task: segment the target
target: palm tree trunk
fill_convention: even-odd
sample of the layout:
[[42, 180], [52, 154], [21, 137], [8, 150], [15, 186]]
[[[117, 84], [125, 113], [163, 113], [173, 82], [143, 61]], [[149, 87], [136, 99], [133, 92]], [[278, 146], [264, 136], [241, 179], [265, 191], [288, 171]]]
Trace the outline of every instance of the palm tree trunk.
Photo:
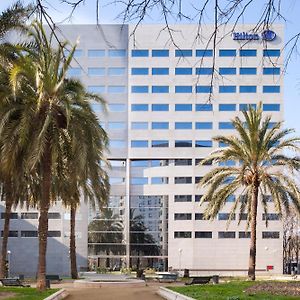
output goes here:
[[71, 275], [72, 279], [78, 279], [77, 263], [76, 258], [76, 244], [75, 233], [76, 213], [76, 205], [72, 204], [71, 203], [71, 207], [70, 226], [70, 257]]
[[0, 271], [0, 278], [4, 278], [6, 274], [6, 266], [7, 250], [8, 238], [9, 234], [10, 220], [11, 210], [13, 202], [11, 197], [10, 188], [10, 184], [7, 185], [7, 187], [6, 191], [5, 214], [2, 244], [1, 252]]
[[40, 204], [40, 214], [38, 227], [39, 243], [38, 273], [37, 276], [37, 289], [41, 291], [46, 290], [46, 256], [47, 246], [48, 224], [48, 212], [50, 204], [51, 175], [51, 152], [50, 148], [51, 146], [49, 142], [47, 144], [42, 162], [43, 166], [42, 191], [42, 198]]
[[258, 196], [258, 191], [259, 185], [260, 184], [256, 183], [254, 185], [252, 198], [251, 207], [251, 221], [250, 225], [251, 229], [251, 234], [250, 251], [249, 262], [248, 275], [249, 279], [254, 280], [255, 280], [256, 257], [256, 236], [257, 220], [257, 216]]

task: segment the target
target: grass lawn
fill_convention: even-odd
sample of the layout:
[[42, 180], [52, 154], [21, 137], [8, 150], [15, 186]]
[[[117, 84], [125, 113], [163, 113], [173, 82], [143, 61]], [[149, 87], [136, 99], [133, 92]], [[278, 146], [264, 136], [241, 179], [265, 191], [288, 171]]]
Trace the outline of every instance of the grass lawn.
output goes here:
[[199, 285], [180, 287], [167, 287], [170, 289], [177, 292], [196, 299], [221, 300], [248, 300], [252, 299], [271, 300], [292, 300], [299, 299], [299, 296], [292, 296], [276, 295], [266, 292], [262, 292], [258, 291], [254, 293], [255, 292], [243, 292], [247, 289], [253, 286], [262, 284], [260, 282], [238, 281], [234, 281], [227, 283], [221, 283], [217, 285]]
[[[0, 299], [19, 300], [42, 300], [49, 296], [55, 292], [59, 290], [57, 289], [50, 289], [43, 292], [38, 292], [35, 288], [15, 287], [0, 287]], [[3, 297], [7, 295], [7, 298]], [[10, 298], [10, 293], [12, 293]]]

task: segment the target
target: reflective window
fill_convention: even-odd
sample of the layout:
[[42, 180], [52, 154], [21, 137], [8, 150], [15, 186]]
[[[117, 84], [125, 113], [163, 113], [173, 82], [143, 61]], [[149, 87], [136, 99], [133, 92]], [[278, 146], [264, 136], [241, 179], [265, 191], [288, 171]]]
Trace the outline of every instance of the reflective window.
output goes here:
[[88, 75], [91, 76], [104, 76], [105, 74], [105, 68], [88, 68]]
[[[10, 213], [9, 218], [12, 219], [18, 219], [18, 213], [12, 213], [14, 212]], [[1, 215], [1, 219], [4, 219], [6, 214], [5, 212], [1, 212], [0, 217]]]
[[245, 220], [243, 221], [247, 220], [248, 216], [248, 214], [246, 213], [242, 213], [240, 214], [239, 215], [239, 219], [241, 220]]
[[198, 85], [197, 87], [196, 85], [196, 93], [211, 93], [212, 91], [212, 86], [202, 86]]
[[124, 122], [108, 122], [108, 129], [115, 130], [121, 130], [126, 128], [126, 123]]
[[175, 93], [192, 93], [192, 86], [175, 86]]
[[242, 111], [248, 111], [250, 107], [253, 107], [251, 108], [256, 109], [256, 104], [240, 104], [239, 106], [239, 110]]
[[255, 75], [257, 74], [257, 70], [256, 68], [248, 67], [241, 67], [240, 70], [240, 75]]
[[132, 50], [131, 52], [131, 56], [134, 57], [148, 57], [149, 55], [149, 51], [147, 50]]
[[280, 75], [280, 68], [272, 67], [265, 67], [267, 68], [263, 68], [263, 74], [266, 75]]
[[195, 74], [198, 75], [212, 75], [213, 73], [213, 68], [207, 68], [204, 67], [200, 68], [196, 68]]
[[190, 238], [192, 237], [192, 233], [189, 231], [175, 231], [174, 234], [174, 238]]
[[154, 49], [156, 50], [152, 50], [152, 57], [169, 57], [169, 50], [161, 49]]
[[219, 56], [222, 57], [235, 57], [236, 55], [236, 50], [234, 49], [225, 49], [227, 50], [223, 49], [225, 50], [219, 50]]
[[268, 125], [268, 129], [272, 129], [276, 124], [276, 122], [270, 122]]
[[177, 49], [179, 50], [175, 50], [175, 57], [191, 57], [192, 55], [192, 50]]
[[131, 93], [148, 93], [149, 89], [148, 86], [132, 86], [131, 89]]
[[278, 49], [264, 49], [263, 52], [263, 56], [268, 57], [279, 57], [280, 55], [280, 50]]
[[70, 67], [67, 72], [67, 76], [72, 77], [76, 77], [81, 76], [81, 68]]
[[152, 160], [150, 161], [151, 167], [167, 166], [168, 166], [169, 162], [168, 160]]
[[88, 57], [104, 57], [105, 55], [105, 50], [95, 49], [91, 49], [93, 50], [88, 50]]
[[240, 86], [239, 88], [239, 92], [242, 93], [256, 93], [257, 91], [257, 87], [255, 86]]
[[124, 160], [120, 160], [112, 159], [114, 160], [109, 160], [110, 163], [113, 168], [118, 167], [118, 168], [121, 167], [125, 167], [126, 165], [126, 161]]
[[267, 220], [270, 221], [276, 221], [280, 220], [279, 214], [275, 213], [266, 213], [268, 214], [263, 213], [262, 215], [262, 219], [263, 221]]
[[218, 163], [219, 166], [235, 166], [235, 161], [233, 160], [226, 160], [228, 161], [223, 161]]
[[[229, 220], [230, 214], [228, 213], [219, 213], [218, 216], [218, 220]], [[235, 214], [233, 214], [231, 218], [231, 220], [235, 220]]]
[[213, 55], [213, 50], [209, 49], [200, 49], [196, 50], [196, 56], [199, 57], [212, 57]]
[[192, 129], [192, 122], [175, 122], [175, 129], [177, 130], [181, 130]]
[[203, 177], [197, 176], [195, 178], [195, 184], [197, 184], [201, 181]]
[[169, 122], [152, 122], [152, 126], [151, 128], [156, 130], [157, 129], [163, 129], [161, 130], [169, 129]]
[[236, 75], [236, 68], [222, 67], [224, 68], [219, 68], [219, 71], [220, 75]]
[[192, 195], [175, 195], [174, 198], [174, 202], [192, 202]]
[[195, 202], [200, 202], [203, 195], [195, 195]]
[[192, 140], [175, 140], [175, 147], [192, 147]]
[[[18, 231], [9, 231], [8, 236], [10, 238], [14, 237], [18, 237]], [[1, 237], [3, 237], [3, 230], [1, 230]]]
[[199, 147], [203, 148], [212, 147], [212, 141], [210, 140], [196, 140], [195, 143], [195, 147]]
[[263, 104], [263, 111], [280, 111], [280, 104]]
[[234, 239], [236, 234], [235, 232], [229, 231], [220, 231], [222, 232], [218, 232], [218, 237], [219, 239], [232, 238]]
[[151, 142], [151, 146], [152, 148], [159, 147], [157, 148], [164, 147], [169, 147], [169, 141], [167, 140], [152, 140]]
[[169, 104], [152, 104], [152, 111], [169, 111]]
[[174, 179], [174, 183], [177, 184], [191, 184], [192, 182], [192, 177], [175, 177]]
[[152, 93], [169, 93], [169, 86], [152, 86]]
[[280, 93], [280, 86], [263, 86], [263, 93]]
[[192, 111], [192, 104], [175, 104], [175, 111]]
[[224, 148], [222, 147], [226, 147], [229, 145], [223, 142], [219, 142], [219, 147]]
[[108, 86], [108, 93], [117, 94], [126, 93], [126, 87], [124, 86]]
[[152, 68], [152, 75], [169, 75], [169, 68]]
[[134, 130], [147, 130], [148, 128], [148, 123], [146, 122], [131, 122], [131, 129]]
[[134, 167], [148, 167], [148, 165], [149, 161], [147, 160], [132, 160], [131, 162], [131, 166]]
[[148, 141], [146, 140], [132, 140], [131, 143], [131, 147], [134, 148], [147, 148], [148, 146]]
[[[203, 166], [211, 166], [212, 165], [212, 161], [211, 160], [209, 161], [204, 162], [206, 163], [202, 163]], [[195, 162], [196, 165], [200, 164], [204, 159], [202, 158], [198, 158], [200, 159], [196, 159]]]
[[112, 148], [118, 149], [121, 148], [125, 148], [126, 146], [126, 142], [123, 140], [112, 140], [112, 138], [109, 142], [109, 146]]
[[271, 231], [267, 232], [262, 232], [262, 238], [265, 239], [279, 239], [280, 237], [280, 233], [276, 231]]
[[131, 106], [131, 110], [134, 111], [148, 111], [148, 104], [132, 104]]
[[109, 104], [108, 107], [110, 112], [125, 112], [126, 110], [126, 105], [124, 104]]
[[126, 55], [126, 50], [124, 49], [110, 49], [112, 50], [108, 50], [108, 53], [109, 57], [125, 57]]
[[192, 214], [190, 213], [175, 213], [174, 216], [174, 220], [192, 220]]
[[88, 92], [98, 94], [105, 93], [105, 86], [89, 86], [87, 87], [88, 91]]
[[201, 130], [201, 129], [205, 130], [210, 129], [212, 129], [213, 125], [213, 123], [211, 122], [196, 122], [195, 127], [195, 129]]
[[192, 75], [192, 68], [184, 68], [180, 67], [182, 68], [175, 68], [175, 75]]
[[239, 234], [239, 238], [250, 238], [251, 236], [251, 232], [247, 232], [243, 231], [241, 232], [240, 230]]
[[31, 212], [27, 212], [29, 213], [21, 213], [21, 219], [38, 219], [38, 213], [36, 212], [37, 213]]
[[211, 104], [196, 104], [196, 111], [212, 111], [213, 109], [213, 105]]
[[109, 181], [110, 185], [121, 185], [125, 183], [125, 178], [123, 177], [109, 177]]
[[115, 68], [108, 68], [108, 75], [111, 76], [121, 76], [125, 75], [125, 68], [113, 67]]
[[48, 231], [47, 236], [50, 237], [61, 237], [61, 231]]
[[147, 68], [132, 68], [131, 71], [131, 75], [148, 75], [149, 73], [149, 69]]
[[176, 166], [187, 166], [192, 165], [192, 159], [175, 159], [174, 164]]
[[219, 86], [219, 93], [236, 93], [236, 86]]
[[73, 57], [78, 58], [83, 56], [83, 50], [81, 49], [76, 49], [74, 52]]
[[21, 237], [30, 238], [37, 238], [38, 236], [38, 231], [21, 231]]
[[238, 52], [240, 52], [240, 56], [245, 57], [253, 57], [257, 56], [257, 50], [253, 49], [242, 49]]
[[156, 184], [154, 185], [159, 184], [168, 184], [169, 178], [167, 177], [152, 177], [151, 180], [151, 184]]
[[134, 185], [143, 185], [148, 184], [148, 178], [146, 177], [131, 177], [131, 184]]
[[212, 238], [212, 232], [210, 231], [196, 231], [195, 234], [195, 238]]
[[204, 214], [202, 213], [195, 213], [195, 220], [204, 220]]
[[219, 104], [219, 111], [235, 111], [236, 109], [236, 104]]
[[226, 202], [235, 202], [236, 198], [235, 195], [230, 195], [226, 198]]

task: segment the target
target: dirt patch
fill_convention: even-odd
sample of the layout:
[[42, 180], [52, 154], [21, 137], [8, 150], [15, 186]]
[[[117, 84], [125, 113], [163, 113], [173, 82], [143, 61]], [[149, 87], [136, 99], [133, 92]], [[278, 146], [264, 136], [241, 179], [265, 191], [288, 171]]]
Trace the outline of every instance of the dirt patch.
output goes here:
[[12, 292], [0, 292], [0, 300], [8, 299], [12, 297], [16, 296], [16, 294]]
[[294, 296], [300, 296], [300, 282], [268, 282], [265, 283], [257, 284], [245, 290], [247, 294], [268, 293], [272, 295]]

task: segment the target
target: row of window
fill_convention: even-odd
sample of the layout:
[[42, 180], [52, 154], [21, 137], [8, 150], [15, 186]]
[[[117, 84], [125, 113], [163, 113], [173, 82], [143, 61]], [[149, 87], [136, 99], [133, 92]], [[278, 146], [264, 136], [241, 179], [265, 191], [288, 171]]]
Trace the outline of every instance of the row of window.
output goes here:
[[[18, 231], [9, 231], [9, 237], [19, 237], [19, 236], [23, 238], [37, 238], [38, 236], [38, 231], [20, 231], [20, 236]], [[61, 237], [61, 231], [48, 231], [48, 237]], [[1, 231], [1, 237], [3, 237], [3, 231]]]
[[[38, 219], [39, 214], [36, 212], [26, 212], [18, 214], [19, 213], [12, 212], [10, 215], [10, 219]], [[51, 219], [61, 219], [61, 214], [57, 212], [49, 212], [48, 214], [48, 218]], [[1, 214], [1, 219], [3, 219], [5, 218], [5, 214], [3, 211]]]
[[[188, 220], [192, 220], [192, 213], [175, 213], [174, 215], [174, 219], [175, 221]], [[279, 219], [279, 214], [275, 213], [266, 213], [268, 214], [263, 213], [262, 216], [262, 220], [274, 221], [278, 221]], [[218, 216], [218, 220], [222, 221], [229, 220], [230, 216], [230, 213], [219, 213]], [[204, 220], [204, 214], [202, 213], [195, 213], [195, 220]], [[247, 220], [248, 214], [246, 213], [242, 213], [237, 216], [238, 219], [243, 220]], [[232, 214], [231, 216], [231, 220], [236, 220], [236, 214]]]
[[[256, 57], [258, 51], [255, 49], [239, 49], [241, 50], [233, 49], [220, 49], [218, 53], [220, 57], [236, 57], [238, 53], [240, 57]], [[213, 57], [213, 49], [196, 49], [195, 51], [192, 49], [176, 49], [175, 52], [175, 57], [192, 57], [194, 53], [196, 57]], [[145, 49], [135, 49], [131, 51], [131, 57], [149, 57], [149, 50]], [[264, 57], [280, 57], [280, 49], [263, 49], [262, 53]], [[152, 50], [152, 57], [170, 57], [170, 50]]]
[[[101, 49], [89, 49], [87, 53], [88, 57], [93, 58], [105, 57], [106, 56], [113, 58], [118, 57], [126, 57], [127, 53], [126, 49], [107, 49], [109, 50]], [[77, 58], [83, 57], [84, 55], [84, 51], [81, 49], [76, 49], [74, 53], [74, 57]]]
[[[183, 67], [176, 67], [174, 73], [176, 75], [213, 75], [213, 68], [207, 67], [195, 68], [193, 73], [193, 68]], [[257, 75], [257, 67], [239, 67], [239, 75]], [[218, 69], [218, 73], [221, 75], [237, 75], [237, 68], [233, 67], [223, 67]], [[276, 67], [264, 67], [262, 74], [265, 75], [280, 75], [280, 68]], [[138, 67], [140, 68], [131, 68], [131, 75], [149, 75], [149, 68], [142, 67], [144, 68]], [[169, 68], [158, 67], [160, 68], [152, 68], [151, 73], [153, 75], [170, 75]], [[114, 75], [125, 75], [125, 70], [123, 74], [111, 74]]]
[[[156, 184], [169, 184], [169, 177], [152, 177], [151, 176], [150, 181], [148, 177], [131, 177], [130, 179], [130, 183], [133, 185], [137, 185]], [[193, 182], [193, 177], [174, 177], [174, 184], [192, 184]], [[198, 177], [195, 177], [194, 183], [198, 183], [202, 178], [201, 176], [196, 176]], [[112, 181], [116, 181], [115, 177]], [[125, 182], [125, 178], [123, 178], [123, 182]]]
[[[122, 67], [116, 67], [106, 68], [108, 69], [101, 67], [89, 67], [87, 70], [88, 77], [89, 76], [122, 76], [126, 75], [126, 68]], [[73, 77], [81, 76], [82, 74], [82, 69], [78, 67], [72, 67], [68, 69], [68, 76]]]
[[[150, 87], [146, 85], [135, 85], [131, 87], [131, 93], [149, 93], [151, 90], [151, 93], [158, 94], [170, 93], [170, 86], [156, 85]], [[179, 94], [184, 93], [213, 93], [213, 87], [208, 85], [209, 86], [203, 85], [197, 85], [196, 87], [188, 85], [180, 86], [175, 86], [175, 90], [174, 92]], [[234, 85], [225, 85], [223, 86], [219, 86], [219, 93], [237, 93], [237, 91], [240, 93], [257, 93], [258, 91], [257, 86], [247, 85], [239, 86], [238, 88]], [[262, 93], [280, 93], [280, 85], [263, 85], [262, 88]]]
[[[237, 235], [235, 231], [219, 231], [218, 234], [218, 238], [221, 239], [236, 239]], [[280, 237], [280, 232], [276, 231], [263, 231], [262, 234], [262, 239], [279, 239]], [[213, 232], [209, 231], [195, 231], [194, 238], [213, 238]], [[174, 238], [192, 238], [192, 232], [190, 231], [175, 231], [174, 234]], [[249, 238], [251, 237], [251, 233], [249, 232], [238, 232], [238, 239], [239, 238]]]

